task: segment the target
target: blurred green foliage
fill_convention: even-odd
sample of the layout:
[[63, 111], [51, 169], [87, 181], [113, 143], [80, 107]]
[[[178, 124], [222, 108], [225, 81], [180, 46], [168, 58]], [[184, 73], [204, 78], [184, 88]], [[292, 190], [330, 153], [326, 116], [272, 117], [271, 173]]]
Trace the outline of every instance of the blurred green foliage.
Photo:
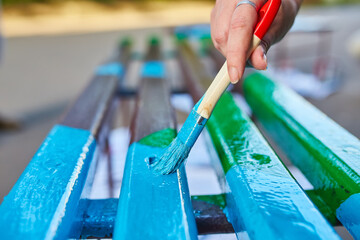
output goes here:
[[[59, 2], [56, 0], [2, 0], [2, 3], [5, 5], [13, 5], [20, 4], [37, 3], [46, 3]], [[90, 1], [106, 3], [116, 2], [123, 1], [128, 1], [126, 0], [90, 0]], [[141, 0], [129, 0], [132, 1], [143, 1]], [[72, 0], [75, 1], [77, 0]]]
[[2, 2], [4, 5], [15, 4], [22, 4], [34, 2], [39, 2], [43, 3], [45, 2], [49, 2], [49, 0], [2, 0]]

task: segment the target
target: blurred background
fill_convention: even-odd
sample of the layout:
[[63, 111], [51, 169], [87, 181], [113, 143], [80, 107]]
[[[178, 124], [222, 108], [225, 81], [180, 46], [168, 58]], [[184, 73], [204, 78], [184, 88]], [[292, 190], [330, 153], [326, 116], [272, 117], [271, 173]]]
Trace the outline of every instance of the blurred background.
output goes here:
[[[2, 42], [0, 68], [0, 203], [19, 177], [49, 131], [69, 105], [88, 83], [96, 67], [112, 54], [119, 39], [129, 34], [137, 38], [145, 38], [144, 29], [148, 32], [157, 31], [161, 28], [174, 26], [209, 23], [210, 13], [215, 1], [159, 1], [141, 0], [127, 1], [105, 0], [2, 0], [1, 28]], [[270, 65], [268, 72], [304, 96], [322, 111], [356, 136], [360, 137], [360, 9], [359, 0], [305, 0], [294, 26], [291, 31], [282, 41], [271, 48], [268, 57]]]

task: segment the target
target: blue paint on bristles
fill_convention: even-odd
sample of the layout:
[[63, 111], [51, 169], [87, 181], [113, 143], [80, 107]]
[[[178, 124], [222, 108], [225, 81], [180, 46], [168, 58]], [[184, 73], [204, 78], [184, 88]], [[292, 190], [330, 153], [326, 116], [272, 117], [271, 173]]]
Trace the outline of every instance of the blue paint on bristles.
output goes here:
[[170, 174], [175, 172], [184, 163], [188, 156], [192, 148], [203, 129], [208, 119], [204, 118], [197, 113], [197, 109], [203, 99], [200, 100], [194, 107], [179, 132], [177, 136], [165, 150], [162, 156], [158, 160], [153, 163], [153, 169], [157, 172], [163, 174]]

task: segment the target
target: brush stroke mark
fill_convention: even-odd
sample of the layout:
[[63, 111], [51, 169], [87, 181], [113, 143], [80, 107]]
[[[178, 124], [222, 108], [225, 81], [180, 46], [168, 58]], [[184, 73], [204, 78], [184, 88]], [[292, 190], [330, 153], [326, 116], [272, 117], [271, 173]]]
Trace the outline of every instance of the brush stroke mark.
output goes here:
[[224, 170], [227, 184], [225, 188], [227, 206], [225, 211], [237, 234], [246, 231], [251, 239], [340, 239], [332, 228], [309, 199], [268, 145], [249, 118], [238, 108], [230, 93], [225, 93], [220, 99], [207, 125], [208, 129]]
[[5, 198], [0, 208], [0, 225], [1, 237], [4, 239], [63, 239], [67, 238], [71, 227], [76, 215], [80, 198], [94, 153], [96, 144], [93, 136], [87, 130], [77, 129], [60, 125], [55, 125], [35, 155], [10, 192]]
[[141, 139], [139, 142], [140, 143], [144, 145], [155, 147], [163, 148], [167, 147], [169, 143], [169, 139], [174, 139], [172, 138], [176, 135], [176, 131], [174, 129], [170, 128], [166, 128], [166, 129], [161, 130], [151, 134]]
[[[354, 194], [360, 193], [360, 141], [296, 93], [281, 84], [273, 82], [272, 80], [262, 74], [256, 73], [246, 78], [244, 82], [244, 91], [246, 99], [258, 119], [267, 132], [287, 156], [302, 172], [314, 187], [314, 192], [319, 195], [332, 211], [331, 223], [336, 223], [336, 211], [344, 201]], [[352, 212], [352, 207], [347, 211], [343, 211], [344, 214]], [[348, 221], [343, 223], [346, 228], [350, 229], [352, 226], [346, 226]], [[360, 212], [357, 210], [358, 216], [356, 219], [360, 219]]]

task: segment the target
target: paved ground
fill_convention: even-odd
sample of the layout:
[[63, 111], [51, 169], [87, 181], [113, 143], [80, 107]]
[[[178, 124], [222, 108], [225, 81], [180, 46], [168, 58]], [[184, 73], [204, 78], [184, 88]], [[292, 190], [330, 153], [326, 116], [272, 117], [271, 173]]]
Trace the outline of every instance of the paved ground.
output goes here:
[[[124, 31], [120, 31], [51, 36], [16, 37], [6, 38], [5, 53], [0, 70], [0, 114], [19, 120], [23, 123], [23, 127], [18, 131], [0, 132], [0, 202], [10, 189], [26, 166], [47, 133], [69, 104], [76, 97], [87, 82], [96, 66], [110, 55], [116, 43], [120, 37], [135, 32], [130, 30]], [[347, 53], [346, 46], [346, 41], [349, 35], [360, 27], [360, 5], [341, 8], [317, 9], [304, 9], [301, 14], [315, 16], [323, 19], [336, 30], [332, 40], [333, 47], [330, 55], [338, 57], [346, 73], [344, 85], [339, 92], [323, 100], [311, 100], [314, 104], [336, 121], [355, 135], [360, 138], [360, 129], [359, 125], [360, 119], [360, 64]], [[299, 37], [290, 44], [297, 44], [302, 41]], [[135, 34], [141, 34], [138, 30]]]

